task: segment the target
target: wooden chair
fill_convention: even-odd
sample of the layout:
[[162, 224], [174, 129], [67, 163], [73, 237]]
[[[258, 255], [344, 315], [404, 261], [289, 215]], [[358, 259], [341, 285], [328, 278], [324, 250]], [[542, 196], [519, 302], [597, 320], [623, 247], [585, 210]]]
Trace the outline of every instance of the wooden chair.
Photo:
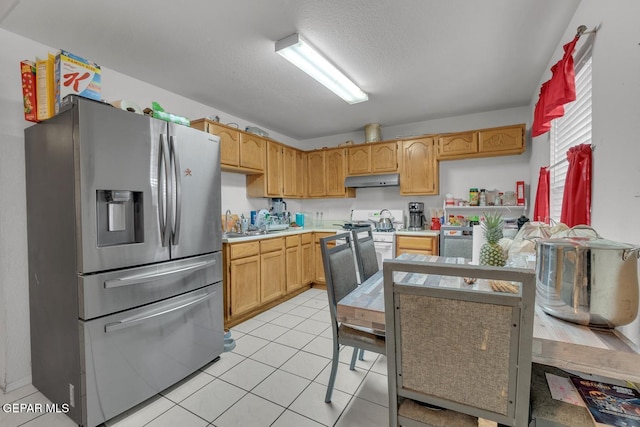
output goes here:
[[[478, 426], [478, 416], [505, 425], [521, 427], [528, 425], [530, 388], [535, 286], [535, 276], [532, 270], [406, 261], [386, 261], [384, 267], [385, 319], [387, 339], [390, 426]], [[475, 290], [461, 282], [460, 288], [412, 285], [407, 283], [395, 283], [393, 278], [396, 271], [441, 276], [471, 277], [520, 282], [518, 294]], [[424, 403], [445, 409], [436, 410], [425, 407]]]
[[[352, 237], [359, 271], [360, 283], [362, 283], [374, 274], [379, 271], [379, 267], [376, 253], [371, 229], [363, 231], [352, 230]], [[362, 234], [367, 234], [362, 238]]]
[[[325, 403], [330, 403], [339, 361], [339, 346], [344, 345], [354, 347], [350, 368], [354, 371], [358, 349], [368, 350], [381, 354], [385, 354], [385, 338], [374, 334], [362, 328], [337, 323], [337, 302], [357, 287], [356, 270], [351, 238], [351, 234], [347, 232], [320, 239], [326, 282], [333, 337], [333, 351], [331, 371], [325, 399]], [[333, 246], [338, 239], [344, 239], [345, 243]]]

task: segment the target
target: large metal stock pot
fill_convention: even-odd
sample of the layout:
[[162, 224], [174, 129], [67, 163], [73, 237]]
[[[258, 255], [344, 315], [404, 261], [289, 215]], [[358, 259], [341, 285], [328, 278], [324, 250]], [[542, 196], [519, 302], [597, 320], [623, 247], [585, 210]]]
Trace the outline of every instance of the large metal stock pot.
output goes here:
[[547, 314], [569, 321], [580, 324], [601, 327], [613, 327], [627, 324], [634, 320], [638, 313], [639, 295], [637, 266], [640, 248], [604, 239], [594, 232], [596, 237], [572, 237], [537, 240], [536, 280], [537, 286], [536, 301]]

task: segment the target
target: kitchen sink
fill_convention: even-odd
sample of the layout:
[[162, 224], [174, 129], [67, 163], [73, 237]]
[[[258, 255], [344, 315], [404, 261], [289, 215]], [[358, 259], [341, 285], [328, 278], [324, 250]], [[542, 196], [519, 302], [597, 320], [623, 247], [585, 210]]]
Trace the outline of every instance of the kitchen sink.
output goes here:
[[241, 232], [227, 232], [222, 234], [222, 238], [235, 238], [253, 236], [266, 234], [266, 232], [264, 231], [257, 230], [253, 231], [248, 231], [243, 233]]

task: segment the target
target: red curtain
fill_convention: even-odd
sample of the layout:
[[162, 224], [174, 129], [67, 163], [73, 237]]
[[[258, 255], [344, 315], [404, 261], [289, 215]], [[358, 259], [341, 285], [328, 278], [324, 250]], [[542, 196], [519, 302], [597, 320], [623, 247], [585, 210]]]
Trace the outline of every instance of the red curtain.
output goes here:
[[561, 215], [561, 222], [570, 227], [583, 224], [590, 225], [591, 195], [592, 155], [592, 150], [590, 144], [583, 144], [570, 148], [567, 153], [567, 157], [569, 164], [566, 178]]
[[575, 73], [573, 56], [573, 52], [579, 37], [577, 34], [574, 39], [563, 46], [564, 54], [561, 60], [551, 67], [552, 74], [552, 78], [548, 81], [542, 84], [540, 91], [539, 100], [535, 107], [534, 116], [532, 127], [532, 136], [535, 137], [543, 134], [549, 131], [551, 127], [550, 122], [551, 120], [564, 115], [564, 104], [576, 100], [575, 85]]
[[533, 221], [543, 221], [548, 224], [550, 215], [549, 201], [550, 197], [550, 183], [549, 179], [550, 173], [548, 167], [541, 167], [540, 169], [539, 178], [533, 215]]

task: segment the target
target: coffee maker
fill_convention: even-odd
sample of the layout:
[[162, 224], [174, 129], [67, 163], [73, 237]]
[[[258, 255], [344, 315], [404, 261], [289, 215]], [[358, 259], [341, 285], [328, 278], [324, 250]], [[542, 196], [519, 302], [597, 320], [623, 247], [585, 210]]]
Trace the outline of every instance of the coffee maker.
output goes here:
[[424, 203], [420, 202], [409, 202], [408, 206], [409, 210], [409, 225], [408, 230], [416, 231], [419, 230], [423, 230], [426, 222], [426, 219], [424, 215]]

